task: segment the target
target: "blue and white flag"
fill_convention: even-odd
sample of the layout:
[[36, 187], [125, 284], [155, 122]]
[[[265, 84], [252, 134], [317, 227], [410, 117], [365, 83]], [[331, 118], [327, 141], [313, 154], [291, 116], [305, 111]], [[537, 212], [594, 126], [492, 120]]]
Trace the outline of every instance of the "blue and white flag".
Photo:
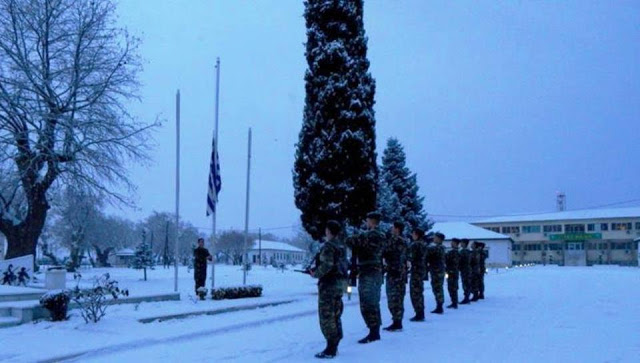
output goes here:
[[218, 154], [215, 142], [217, 141], [213, 138], [212, 144], [212, 148], [210, 166], [210, 170], [208, 182], [207, 208], [206, 215], [208, 216], [216, 212], [216, 205], [218, 201], [218, 195], [221, 189], [221, 184], [220, 167]]

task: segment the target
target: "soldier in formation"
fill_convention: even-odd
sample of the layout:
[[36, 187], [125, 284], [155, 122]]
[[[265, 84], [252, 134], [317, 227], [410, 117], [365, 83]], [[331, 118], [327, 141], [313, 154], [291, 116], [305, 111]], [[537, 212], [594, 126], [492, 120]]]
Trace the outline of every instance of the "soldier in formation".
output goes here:
[[326, 349], [316, 355], [317, 358], [332, 358], [336, 356], [339, 343], [343, 336], [341, 320], [343, 309], [342, 297], [347, 285], [347, 273], [346, 246], [342, 240], [338, 238], [341, 230], [341, 224], [333, 220], [328, 222], [325, 231], [325, 241], [316, 256], [315, 267], [309, 273], [314, 277], [318, 278], [318, 307], [320, 327], [326, 342]]
[[447, 284], [449, 294], [451, 302], [452, 303], [446, 307], [448, 308], [458, 309], [458, 291], [459, 269], [459, 265], [460, 255], [458, 249], [459, 239], [453, 238], [451, 242], [451, 249], [446, 254], [446, 262]]
[[376, 212], [372, 212], [367, 215], [367, 225], [368, 231], [354, 237], [347, 239], [347, 245], [352, 249], [352, 253], [357, 261], [358, 283], [358, 290], [360, 302], [361, 313], [366, 324], [369, 329], [369, 334], [357, 342], [364, 344], [380, 340], [380, 334], [381, 316], [380, 309], [381, 287], [383, 279], [383, 271], [382, 256], [386, 246], [387, 238], [385, 234], [380, 230], [379, 225], [381, 215]]
[[424, 280], [427, 274], [426, 263], [426, 255], [427, 247], [424, 238], [424, 230], [417, 228], [412, 233], [412, 242], [409, 249], [411, 269], [410, 272], [410, 295], [413, 308], [415, 312], [415, 316], [410, 319], [410, 321], [417, 322], [425, 320], [424, 309]]
[[[476, 241], [474, 241], [472, 245], [472, 251], [470, 257], [470, 262], [472, 274], [471, 273], [472, 281], [472, 292], [473, 296], [470, 301], [474, 302], [481, 299], [481, 291], [485, 290], [481, 286], [483, 282], [485, 270], [485, 255], [483, 250], [484, 246], [484, 243]], [[482, 300], [484, 297], [482, 295]]]
[[404, 224], [401, 222], [394, 222], [392, 229], [392, 233], [387, 246], [383, 254], [385, 264], [386, 280], [386, 291], [388, 307], [393, 321], [391, 325], [384, 328], [387, 331], [398, 331], [403, 329], [402, 322], [404, 312], [404, 300], [406, 292], [407, 272], [407, 255], [408, 245], [406, 241], [403, 237]]
[[472, 289], [472, 283], [471, 274], [472, 276], [470, 261], [471, 251], [468, 250], [469, 240], [467, 239], [463, 239], [460, 241], [461, 249], [459, 255], [460, 255], [459, 264], [459, 269], [461, 277], [463, 289], [464, 297], [460, 304], [470, 304], [470, 297]]
[[443, 314], [444, 294], [445, 264], [445, 250], [442, 244], [445, 238], [444, 234], [437, 232], [434, 236], [433, 243], [427, 247], [427, 259], [428, 269], [430, 273], [432, 291], [436, 302], [436, 308], [430, 313], [439, 314]]

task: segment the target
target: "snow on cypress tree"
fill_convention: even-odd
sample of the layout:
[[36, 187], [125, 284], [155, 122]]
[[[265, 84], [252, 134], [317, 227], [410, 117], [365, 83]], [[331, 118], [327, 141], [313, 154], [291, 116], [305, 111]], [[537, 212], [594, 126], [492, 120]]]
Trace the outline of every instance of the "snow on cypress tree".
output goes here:
[[306, 94], [302, 128], [299, 135], [293, 174], [296, 206], [300, 209], [302, 223], [307, 232], [316, 240], [323, 236], [326, 221], [332, 219], [343, 221], [352, 226], [358, 226], [369, 211], [376, 208], [377, 163], [376, 165], [374, 104], [375, 82], [369, 71], [369, 62], [366, 57], [367, 45], [363, 22], [363, 0], [306, 0], [304, 14], [307, 29], [306, 58], [308, 66], [305, 76]]
[[145, 237], [142, 242], [142, 243], [138, 245], [136, 249], [133, 264], [134, 269], [144, 269], [144, 281], [147, 281], [147, 268], [153, 268], [154, 264], [152, 256], [152, 252], [150, 244], [147, 242]]
[[390, 138], [387, 142], [387, 146], [383, 153], [381, 170], [380, 175], [380, 182], [382, 191], [379, 195], [378, 205], [382, 212], [384, 221], [391, 223], [398, 219], [403, 220], [408, 231], [418, 227], [428, 230], [432, 225], [427, 219], [427, 215], [423, 208], [424, 197], [418, 195], [419, 188], [417, 184], [417, 180], [416, 173], [412, 174], [406, 165], [406, 156], [403, 147], [398, 140], [394, 138]]

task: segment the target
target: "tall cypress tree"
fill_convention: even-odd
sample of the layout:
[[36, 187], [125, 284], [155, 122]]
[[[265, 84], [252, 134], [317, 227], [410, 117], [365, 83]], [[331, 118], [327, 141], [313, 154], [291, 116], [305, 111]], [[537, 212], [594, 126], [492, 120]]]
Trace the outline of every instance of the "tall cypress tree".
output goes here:
[[398, 218], [404, 221], [408, 231], [418, 227], [428, 230], [431, 224], [427, 219], [427, 215], [423, 208], [424, 197], [418, 195], [419, 188], [417, 184], [417, 178], [416, 173], [412, 174], [406, 165], [406, 155], [403, 147], [398, 140], [394, 138], [390, 138], [383, 153], [380, 177], [380, 182], [382, 191], [379, 195], [378, 205], [381, 210], [385, 222], [394, 222], [393, 218]]
[[320, 239], [324, 233], [323, 227], [328, 219], [337, 219], [353, 226], [359, 225], [369, 211], [376, 207], [377, 166], [376, 161], [374, 104], [375, 82], [368, 70], [367, 45], [363, 22], [363, 0], [306, 0], [304, 14], [307, 30], [306, 57], [308, 68], [305, 74], [306, 94], [302, 128], [299, 135], [293, 174], [296, 206], [300, 209], [303, 226], [314, 239]]

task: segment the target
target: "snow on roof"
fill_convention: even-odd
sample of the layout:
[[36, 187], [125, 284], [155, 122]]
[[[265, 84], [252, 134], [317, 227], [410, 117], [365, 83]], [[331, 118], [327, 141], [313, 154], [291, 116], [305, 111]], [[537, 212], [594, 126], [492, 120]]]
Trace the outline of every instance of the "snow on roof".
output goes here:
[[454, 238], [466, 238], [472, 240], [511, 239], [509, 238], [511, 237], [484, 229], [465, 222], [436, 222], [430, 231], [444, 233], [446, 238], [448, 240]]
[[[288, 244], [283, 242], [262, 240], [261, 245], [262, 250], [274, 250], [292, 252], [306, 252], [301, 249]], [[254, 245], [251, 250], [254, 251], [258, 251], [260, 246], [258, 241], [255, 241]]]
[[120, 250], [116, 253], [116, 255], [121, 256], [131, 256], [135, 255], [135, 251], [133, 249], [129, 248], [125, 248]]
[[480, 220], [473, 223], [475, 224], [504, 223], [514, 222], [537, 222], [563, 220], [577, 220], [600, 219], [627, 218], [640, 218], [640, 206], [633, 208], [598, 209], [573, 210], [569, 211], [523, 215], [517, 215], [496, 217]]

